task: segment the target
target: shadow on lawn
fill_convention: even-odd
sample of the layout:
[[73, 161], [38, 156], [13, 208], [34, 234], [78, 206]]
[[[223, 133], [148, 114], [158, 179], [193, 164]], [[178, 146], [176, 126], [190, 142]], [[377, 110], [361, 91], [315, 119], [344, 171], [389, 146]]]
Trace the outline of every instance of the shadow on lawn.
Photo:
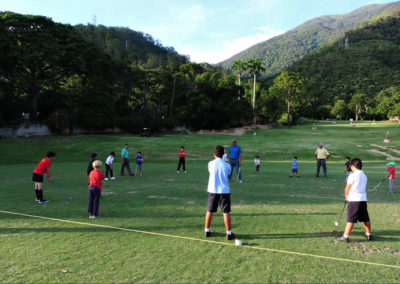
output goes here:
[[317, 213], [299, 212], [294, 212], [292, 213], [248, 213], [250, 214], [244, 213], [233, 213], [232, 215], [236, 217], [252, 217], [271, 216], [288, 216], [299, 215], [297, 216], [306, 215], [340, 215], [340, 213]]

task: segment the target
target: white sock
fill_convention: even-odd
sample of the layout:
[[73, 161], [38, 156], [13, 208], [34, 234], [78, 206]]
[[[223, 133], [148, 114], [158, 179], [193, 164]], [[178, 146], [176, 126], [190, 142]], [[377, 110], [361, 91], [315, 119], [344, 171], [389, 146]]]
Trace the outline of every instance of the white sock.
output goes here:
[[231, 231], [227, 231], [227, 235], [231, 235], [233, 233]]
[[367, 236], [371, 236], [373, 234], [371, 233], [366, 233]]
[[210, 232], [210, 229], [209, 228], [205, 228], [205, 232]]
[[348, 238], [350, 236], [343, 234], [343, 237]]

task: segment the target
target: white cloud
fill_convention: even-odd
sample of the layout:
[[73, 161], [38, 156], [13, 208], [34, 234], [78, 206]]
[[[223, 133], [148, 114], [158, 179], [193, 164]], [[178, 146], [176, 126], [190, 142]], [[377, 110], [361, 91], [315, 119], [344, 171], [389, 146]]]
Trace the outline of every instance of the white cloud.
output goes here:
[[279, 35], [285, 33], [285, 31], [274, 30], [268, 27], [258, 27], [257, 30], [260, 31], [255, 34], [247, 36], [234, 39], [224, 42], [220, 48], [212, 49], [201, 50], [195, 47], [189, 47], [189, 46], [176, 49], [182, 54], [189, 55], [192, 61], [200, 63], [202, 62], [213, 63], [211, 64], [218, 63], [229, 58], [238, 53], [258, 43], [262, 42]]

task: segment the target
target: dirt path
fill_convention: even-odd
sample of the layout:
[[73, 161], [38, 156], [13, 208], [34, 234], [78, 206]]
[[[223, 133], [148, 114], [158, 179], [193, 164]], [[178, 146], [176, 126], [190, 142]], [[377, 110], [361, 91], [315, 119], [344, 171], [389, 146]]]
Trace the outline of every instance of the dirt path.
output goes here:
[[388, 150], [397, 154], [400, 154], [400, 150], [398, 150], [391, 148], [387, 147], [374, 144], [371, 144], [371, 146], [382, 149], [387, 150]]
[[400, 161], [400, 158], [396, 157], [393, 156], [387, 153], [374, 149], [368, 149], [370, 150], [366, 150], [366, 151], [376, 155], [378, 155], [386, 157], [387, 160], [398, 161]]

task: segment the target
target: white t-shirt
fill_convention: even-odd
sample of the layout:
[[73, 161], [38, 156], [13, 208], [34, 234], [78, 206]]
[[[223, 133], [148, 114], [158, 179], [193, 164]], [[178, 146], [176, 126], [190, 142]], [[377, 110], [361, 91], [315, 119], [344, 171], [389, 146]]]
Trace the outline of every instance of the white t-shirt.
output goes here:
[[229, 175], [231, 171], [231, 167], [228, 163], [224, 162], [222, 158], [218, 158], [211, 161], [209, 162], [208, 166], [209, 174], [210, 172], [208, 187], [208, 191], [209, 193], [220, 194], [229, 194], [230, 192], [228, 180], [228, 175]]
[[367, 185], [367, 177], [362, 170], [357, 170], [352, 173], [349, 176], [347, 180], [347, 184], [351, 184], [352, 185], [348, 195], [347, 201], [367, 201], [366, 187]]
[[254, 161], [254, 162], [256, 166], [259, 165], [260, 165], [260, 159], [257, 159], [257, 157]]
[[106, 160], [106, 162], [104, 162], [108, 165], [111, 165], [113, 163], [114, 159], [114, 157], [110, 155]]
[[222, 158], [226, 163], [228, 161], [227, 157], [227, 153], [225, 153]]

